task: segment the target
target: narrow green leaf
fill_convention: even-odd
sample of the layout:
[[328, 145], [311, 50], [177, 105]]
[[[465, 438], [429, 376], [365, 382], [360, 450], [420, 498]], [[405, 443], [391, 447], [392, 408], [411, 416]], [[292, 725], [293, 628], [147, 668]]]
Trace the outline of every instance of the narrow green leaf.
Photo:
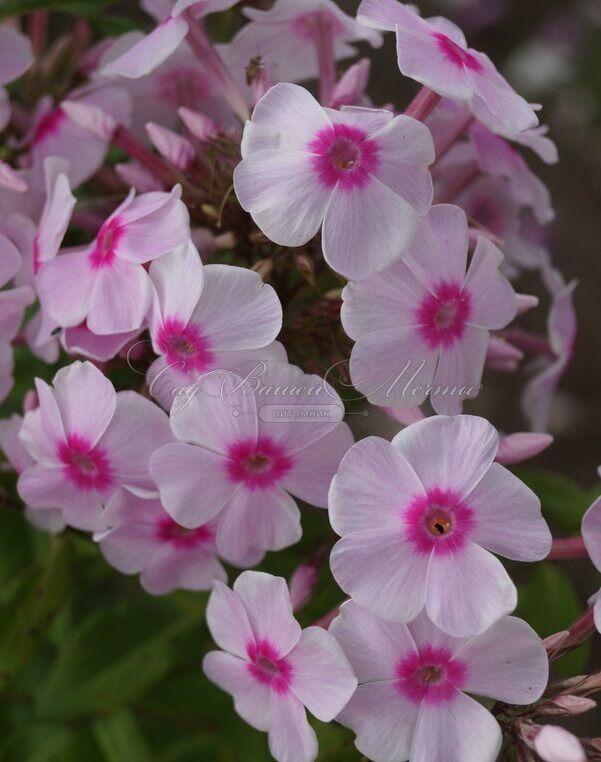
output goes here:
[[145, 739], [133, 715], [128, 711], [124, 709], [115, 713], [102, 718], [95, 721], [93, 725], [94, 734], [107, 762], [150, 762], [151, 754]]

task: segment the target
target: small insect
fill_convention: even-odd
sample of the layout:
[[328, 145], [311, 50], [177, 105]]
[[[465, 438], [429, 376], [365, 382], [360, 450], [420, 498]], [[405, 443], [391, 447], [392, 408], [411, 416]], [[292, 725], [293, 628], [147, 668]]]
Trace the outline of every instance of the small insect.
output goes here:
[[246, 82], [248, 86], [251, 86], [261, 73], [265, 66], [263, 62], [263, 58], [262, 55], [257, 55], [250, 59], [249, 63], [246, 68]]

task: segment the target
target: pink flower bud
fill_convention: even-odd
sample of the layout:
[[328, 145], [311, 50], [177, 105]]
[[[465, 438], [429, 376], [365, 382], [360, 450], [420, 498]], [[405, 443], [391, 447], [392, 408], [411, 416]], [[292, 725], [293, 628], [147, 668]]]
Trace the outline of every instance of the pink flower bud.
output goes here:
[[189, 168], [194, 161], [195, 155], [195, 151], [191, 143], [184, 137], [166, 128], [152, 122], [146, 123], [146, 130], [153, 145], [157, 150], [165, 159], [178, 168], [185, 171]]
[[532, 432], [520, 432], [501, 437], [498, 451], [495, 460], [504, 465], [519, 463], [538, 454], [548, 447], [553, 441], [553, 437], [547, 434]]
[[578, 738], [565, 729], [558, 726], [549, 725], [542, 728], [534, 740], [534, 748], [544, 762], [586, 762], [586, 756], [583, 748]]
[[310, 600], [316, 585], [318, 578], [318, 569], [312, 564], [303, 564], [294, 571], [291, 577], [289, 585], [290, 595], [293, 611], [297, 611], [303, 607]]
[[219, 136], [221, 131], [216, 123], [209, 117], [204, 114], [192, 110], [185, 107], [178, 108], [178, 114], [186, 127], [194, 137], [203, 142], [207, 142]]

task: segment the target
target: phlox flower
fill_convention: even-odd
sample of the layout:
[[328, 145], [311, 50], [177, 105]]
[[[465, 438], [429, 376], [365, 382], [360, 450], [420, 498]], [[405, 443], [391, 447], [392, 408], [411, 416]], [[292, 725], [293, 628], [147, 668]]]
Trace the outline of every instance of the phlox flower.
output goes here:
[[403, 260], [364, 280], [350, 283], [343, 289], [341, 319], [344, 330], [355, 341], [350, 360], [350, 372], [353, 383], [373, 404], [396, 407], [416, 407], [429, 396], [433, 407], [439, 413], [453, 414], [461, 412], [462, 399], [476, 396], [479, 389], [491, 329], [501, 329], [516, 315], [516, 296], [509, 282], [498, 270], [504, 256], [489, 240], [479, 238], [467, 272], [468, 226], [464, 212], [456, 206], [439, 205], [432, 208], [409, 245]]
[[357, 16], [361, 23], [380, 29], [395, 31], [397, 42], [397, 62], [402, 74], [417, 81], [443, 96], [467, 102], [475, 116], [489, 124], [495, 124], [508, 133], [514, 134], [536, 126], [538, 119], [531, 105], [514, 91], [497, 70], [486, 54], [468, 47], [464, 34], [455, 24], [442, 16], [423, 20], [411, 6], [392, 0], [362, 0]]
[[551, 304], [547, 318], [547, 328], [549, 343], [555, 358], [542, 358], [537, 365], [535, 373], [525, 386], [522, 399], [522, 408], [534, 431], [544, 431], [548, 429], [551, 407], [555, 391], [573, 355], [577, 331], [577, 322], [573, 299], [573, 293], [577, 284], [576, 280], [566, 284], [561, 274], [551, 266], [542, 271], [543, 280], [551, 296]]
[[[69, 166], [68, 174], [71, 185], [75, 188], [88, 179], [97, 171], [104, 161], [108, 147], [108, 140], [91, 134], [73, 121], [59, 103], [53, 103], [49, 97], [45, 97], [40, 100], [33, 118], [33, 124], [26, 138], [31, 166], [28, 176], [32, 185], [40, 190], [44, 189], [45, 179], [45, 161], [50, 157], [57, 157], [66, 160]], [[131, 101], [127, 92], [122, 88], [102, 84], [89, 86], [71, 91], [67, 96], [69, 101], [98, 108], [112, 116], [117, 123], [128, 125], [131, 118]]]
[[546, 686], [549, 672], [547, 654], [540, 638], [526, 622], [513, 617], [502, 618], [483, 633], [471, 638], [457, 638], [446, 635], [423, 614], [409, 625], [388, 622], [378, 618], [350, 600], [343, 607], [329, 629], [345, 651], [359, 681], [357, 690], [337, 720], [354, 731], [358, 750], [375, 762], [496, 762], [502, 743], [501, 728], [491, 713], [480, 703], [467, 694], [474, 694], [513, 704], [529, 704], [539, 699]]
[[[0, 447], [10, 465], [17, 474], [21, 474], [24, 470], [35, 463], [20, 438], [20, 433], [24, 417], [15, 413], [8, 419], [0, 420]], [[66, 527], [60, 508], [40, 510], [25, 506], [25, 515], [28, 521], [37, 528], [55, 535]]]
[[528, 216], [524, 216], [523, 207], [513, 194], [506, 180], [498, 176], [494, 177], [480, 176], [461, 194], [455, 199], [455, 203], [463, 209], [474, 224], [485, 228], [485, 233], [491, 233], [503, 242], [502, 247], [505, 259], [500, 268], [510, 278], [517, 276], [524, 269], [540, 269], [549, 265], [550, 259], [549, 251], [543, 242], [542, 230], [538, 223]]
[[391, 442], [372, 436], [357, 442], [345, 456], [331, 486], [329, 497], [330, 523], [341, 537], [331, 553], [331, 569], [340, 587], [360, 605], [389, 620], [409, 623], [425, 608], [432, 622], [448, 633], [462, 637], [480, 633], [515, 608], [517, 597], [515, 586], [494, 553], [513, 560], [537, 561], [548, 555], [552, 537], [541, 514], [539, 498], [513, 474], [494, 461], [500, 440], [496, 431], [484, 418], [463, 415], [454, 417], [434, 416], [407, 426]]
[[189, 237], [189, 219], [187, 209], [180, 199], [181, 189], [177, 185], [171, 193], [153, 192], [136, 197], [133, 190], [102, 225], [94, 242], [74, 252], [61, 254], [44, 265], [38, 277], [38, 290], [42, 306], [60, 327], [76, 327], [86, 320], [88, 328], [95, 334], [117, 334], [139, 329], [151, 303], [152, 289], [149, 276], [142, 265], [185, 243]]
[[241, 75], [252, 59], [260, 55], [262, 65], [266, 67], [271, 82], [297, 82], [317, 77], [319, 71], [319, 52], [321, 45], [327, 45], [335, 61], [357, 56], [352, 43], [365, 41], [378, 48], [382, 43], [381, 33], [362, 25], [346, 14], [332, 0], [277, 0], [268, 11], [247, 7], [242, 11], [250, 20], [232, 39], [227, 55], [227, 59], [235, 75]]
[[27, 71], [33, 63], [34, 59], [31, 43], [28, 37], [20, 33], [9, 25], [3, 24], [0, 27], [0, 85], [8, 84], [19, 77]]
[[172, 407], [170, 418], [172, 432], [179, 441], [159, 449], [151, 459], [150, 468], [166, 510], [180, 525], [192, 529], [217, 518], [216, 543], [219, 554], [228, 561], [239, 564], [250, 553], [261, 554], [269, 550], [279, 550], [298, 541], [301, 537], [300, 512], [292, 495], [315, 506], [326, 507], [329, 484], [344, 454], [352, 444], [352, 436], [347, 425], [341, 421], [343, 406], [336, 392], [317, 376], [306, 375], [295, 366], [270, 361], [242, 378], [232, 373], [213, 371], [202, 379], [182, 404]]
[[152, 494], [155, 490], [148, 471], [148, 462], [152, 451], [172, 440], [166, 415], [157, 405], [132, 391], [116, 392], [110, 381], [91, 363], [78, 361], [58, 371], [51, 387], [40, 379], [35, 379], [40, 406], [25, 415], [20, 436], [35, 464], [23, 470], [18, 482], [18, 492], [25, 503], [35, 509], [61, 508], [65, 521], [76, 528], [92, 531], [102, 528], [102, 509], [118, 487], [125, 486]]
[[260, 572], [247, 571], [238, 576], [232, 590], [217, 581], [207, 607], [207, 624], [214, 640], [222, 650], [209, 652], [203, 660], [203, 669], [208, 678], [233, 696], [236, 712], [253, 727], [268, 734], [270, 754], [279, 762], [312, 762], [318, 754], [317, 736], [307, 721], [305, 708], [321, 721], [331, 722], [349, 700], [358, 683], [343, 652], [333, 636], [323, 628], [312, 626], [303, 630], [293, 616], [288, 589], [284, 579]]
[[203, 266], [196, 248], [189, 243], [153, 262], [150, 268], [150, 277], [155, 289], [154, 305], [150, 315], [150, 332], [155, 352], [160, 356], [150, 367], [148, 373], [151, 394], [169, 409], [175, 400], [175, 388], [191, 384], [209, 371], [220, 369], [243, 373], [255, 366], [257, 360], [280, 359], [286, 361], [285, 350], [279, 345], [271, 346], [282, 326], [282, 307], [274, 289], [263, 282], [259, 274], [244, 268], [218, 264]]
[[[601, 498], [598, 498], [589, 508], [583, 519], [582, 526], [582, 536], [590, 558], [597, 569], [601, 572]], [[601, 595], [598, 595], [595, 603], [594, 614], [596, 627], [601, 633]]]
[[178, 525], [166, 512], [157, 498], [140, 497], [128, 489], [118, 489], [104, 509], [102, 520], [107, 529], [97, 533], [94, 538], [99, 544], [104, 557], [113, 567], [126, 574], [140, 574], [140, 583], [147, 592], [154, 595], [162, 595], [179, 588], [190, 590], [210, 590], [214, 580], [227, 581], [226, 572], [216, 556], [214, 541], [214, 525], [208, 524], [192, 529], [186, 529]]
[[234, 186], [240, 203], [267, 237], [279, 245], [298, 246], [307, 243], [322, 227], [322, 246], [325, 259], [333, 269], [350, 278], [362, 278], [389, 265], [401, 255], [417, 226], [420, 216], [428, 211], [432, 198], [432, 183], [428, 168], [434, 159], [433, 143], [428, 129], [420, 122], [402, 115], [394, 117], [390, 111], [349, 107], [338, 111], [322, 108], [309, 92], [296, 85], [283, 83], [274, 86], [256, 105], [251, 120], [246, 122], [242, 142], [242, 161], [234, 170]]

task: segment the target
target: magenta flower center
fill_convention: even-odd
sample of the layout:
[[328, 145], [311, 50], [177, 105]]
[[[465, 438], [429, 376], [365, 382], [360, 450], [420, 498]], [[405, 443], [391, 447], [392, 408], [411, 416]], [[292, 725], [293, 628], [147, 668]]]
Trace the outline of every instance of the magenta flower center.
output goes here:
[[36, 126], [32, 141], [34, 144], [38, 144], [48, 137], [57, 133], [61, 125], [66, 118], [65, 114], [59, 106], [57, 108], [45, 114], [40, 120]]
[[160, 541], [170, 544], [179, 549], [192, 549], [207, 544], [213, 539], [214, 535], [213, 531], [205, 525], [192, 529], [187, 529], [178, 524], [168, 516], [161, 518], [157, 526], [157, 536]]
[[91, 445], [85, 438], [72, 433], [67, 439], [59, 444], [57, 454], [59, 459], [63, 464], [66, 477], [80, 488], [87, 490], [94, 489], [102, 491], [111, 485], [113, 481], [112, 471], [109, 459], [106, 452], [103, 448]]
[[433, 293], [428, 293], [419, 305], [416, 311], [416, 317], [419, 331], [421, 336], [430, 349], [435, 349], [441, 346], [446, 347], [451, 346], [463, 336], [466, 324], [472, 312], [470, 294], [458, 283], [443, 282], [436, 286]]
[[268, 640], [264, 639], [248, 644], [247, 651], [249, 662], [247, 667], [251, 675], [262, 684], [270, 686], [276, 693], [284, 693], [288, 690], [292, 677], [292, 666], [285, 658], [280, 658], [276, 649]]
[[211, 91], [207, 80], [203, 73], [197, 69], [185, 66], [176, 68], [158, 75], [156, 80], [159, 100], [165, 101], [175, 107], [186, 106], [197, 108], [200, 101], [208, 96]]
[[166, 318], [158, 333], [157, 343], [166, 356], [167, 364], [177, 370], [186, 373], [207, 371], [212, 365], [214, 358], [208, 339], [203, 335], [196, 324], [186, 324], [177, 318]]
[[105, 223], [101, 228], [96, 239], [95, 247], [89, 255], [89, 260], [93, 269], [101, 269], [112, 265], [116, 257], [116, 248], [125, 231], [124, 226], [120, 223], [118, 218], [113, 218]]
[[436, 40], [439, 48], [447, 61], [458, 67], [464, 67], [476, 73], [481, 73], [483, 68], [479, 60], [470, 52], [456, 43], [443, 33], [436, 32], [432, 35]]
[[365, 187], [370, 181], [370, 176], [377, 168], [380, 162], [378, 145], [374, 140], [368, 139], [368, 135], [362, 130], [352, 126], [343, 124], [336, 124], [320, 131], [307, 147], [312, 155], [311, 160], [320, 182], [328, 188], [339, 187], [346, 190]]
[[436, 488], [428, 491], [426, 495], [415, 497], [402, 514], [402, 520], [407, 538], [420, 554], [445, 554], [458, 552], [464, 546], [475, 525], [473, 512], [453, 491]]
[[282, 446], [266, 436], [261, 436], [257, 441], [249, 440], [236, 442], [229, 447], [226, 465], [228, 476], [232, 481], [243, 484], [252, 489], [258, 488], [263, 489], [273, 487], [289, 472], [293, 464], [292, 458], [287, 454]]
[[434, 646], [426, 645], [420, 649], [418, 653], [412, 654], [401, 660], [396, 667], [397, 688], [402, 695], [413, 703], [419, 704], [425, 701], [430, 704], [439, 704], [452, 700], [465, 683], [467, 675], [467, 667], [463, 662], [456, 660], [448, 649]]

